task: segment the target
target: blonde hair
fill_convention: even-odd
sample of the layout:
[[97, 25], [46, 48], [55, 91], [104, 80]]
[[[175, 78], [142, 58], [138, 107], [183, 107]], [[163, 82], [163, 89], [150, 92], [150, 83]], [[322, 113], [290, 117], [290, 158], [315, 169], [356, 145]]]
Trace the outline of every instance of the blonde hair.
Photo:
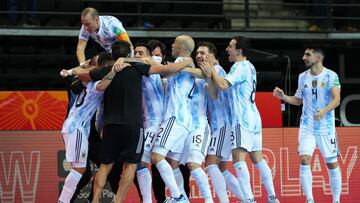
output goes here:
[[179, 40], [180, 45], [184, 48], [186, 53], [189, 54], [191, 54], [193, 51], [195, 47], [195, 43], [192, 37], [188, 35], [181, 35], [176, 38]]
[[92, 19], [96, 19], [99, 15], [97, 10], [96, 9], [91, 7], [88, 7], [86, 8], [82, 11], [81, 16], [85, 16], [89, 14], [91, 15]]

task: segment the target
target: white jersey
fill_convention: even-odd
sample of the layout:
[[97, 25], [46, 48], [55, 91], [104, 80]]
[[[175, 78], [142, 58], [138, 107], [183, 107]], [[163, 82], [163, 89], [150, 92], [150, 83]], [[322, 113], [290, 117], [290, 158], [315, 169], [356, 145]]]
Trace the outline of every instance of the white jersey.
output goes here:
[[144, 128], [148, 127], [149, 126], [159, 125], [163, 121], [162, 116], [163, 118], [163, 103], [164, 93], [162, 85], [162, 81], [159, 74], [152, 74], [147, 77], [145, 76], [142, 77], [142, 102], [143, 108], [144, 124]]
[[[191, 112], [191, 96], [195, 79], [190, 73], [186, 72], [179, 72], [175, 74], [168, 77], [165, 92], [165, 100], [164, 105], [165, 113], [164, 120], [168, 120], [170, 118], [174, 116], [176, 117], [176, 121], [184, 127], [191, 131], [192, 127], [191, 121], [192, 123]], [[182, 57], [178, 57], [175, 61], [175, 63], [184, 61], [186, 59]]]
[[86, 88], [77, 96], [76, 100], [70, 110], [69, 114], [67, 118], [64, 122], [62, 129], [62, 134], [71, 134], [74, 130], [79, 129], [84, 130], [82, 131], [87, 137], [89, 136], [91, 120], [96, 110], [99, 106], [102, 100], [103, 96], [103, 91], [96, 91], [96, 85], [101, 81], [93, 82], [91, 81], [86, 84]]
[[298, 84], [298, 88], [295, 94], [296, 98], [302, 99], [303, 104], [301, 120], [300, 129], [306, 130], [306, 131], [315, 135], [330, 135], [335, 133], [335, 119], [334, 110], [327, 112], [324, 116], [319, 122], [313, 119], [313, 116], [317, 114], [317, 110], [322, 109], [330, 103], [332, 99], [331, 92], [331, 88], [335, 87], [340, 89], [340, 85], [338, 75], [334, 72], [326, 68], [320, 74], [315, 76], [310, 74], [310, 70], [305, 71], [299, 75]]
[[[214, 132], [227, 124], [230, 124], [230, 115], [229, 102], [228, 104], [229, 98], [229, 92], [230, 91], [227, 90], [223, 91], [219, 91], [218, 94], [218, 98], [214, 100], [210, 99], [208, 100], [208, 104], [207, 104], [209, 119], [211, 130], [211, 132]], [[225, 77], [226, 73], [224, 70], [220, 65], [216, 65], [215, 68], [219, 76], [224, 77]]]
[[209, 97], [207, 93], [205, 88], [206, 82], [204, 79], [195, 78], [195, 82], [193, 86], [193, 90], [191, 96], [190, 94], [191, 100], [191, 110], [192, 124], [195, 129], [199, 128], [201, 126], [206, 126], [208, 122], [207, 119], [206, 111], [207, 103], [209, 99]]
[[112, 16], [99, 16], [100, 24], [100, 26], [98, 32], [89, 32], [84, 29], [84, 25], [82, 25], [79, 36], [79, 38], [84, 40], [87, 41], [91, 37], [96, 42], [100, 44], [106, 51], [106, 52], [111, 53], [111, 45], [115, 42], [117, 41], [117, 37], [122, 33], [126, 31], [122, 25], [122, 23], [116, 18]]
[[227, 74], [225, 78], [231, 85], [229, 92], [230, 96], [229, 100], [231, 115], [231, 119], [232, 125], [240, 124], [242, 128], [251, 132], [261, 132], [261, 120], [260, 115], [255, 103], [256, 83], [257, 83], [255, 67], [247, 60], [244, 61], [236, 62], [231, 68], [229, 73]]

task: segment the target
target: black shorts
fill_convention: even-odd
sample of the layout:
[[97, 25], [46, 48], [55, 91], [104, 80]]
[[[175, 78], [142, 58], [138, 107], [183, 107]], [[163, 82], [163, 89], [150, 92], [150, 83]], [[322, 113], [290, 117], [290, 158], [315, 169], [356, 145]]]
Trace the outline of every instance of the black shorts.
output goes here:
[[140, 124], [112, 124], [104, 126], [103, 131], [103, 142], [101, 152], [101, 160], [103, 164], [108, 164], [112, 163], [116, 161], [121, 161], [129, 163], [139, 163], [141, 159], [143, 153], [144, 137], [143, 132]]

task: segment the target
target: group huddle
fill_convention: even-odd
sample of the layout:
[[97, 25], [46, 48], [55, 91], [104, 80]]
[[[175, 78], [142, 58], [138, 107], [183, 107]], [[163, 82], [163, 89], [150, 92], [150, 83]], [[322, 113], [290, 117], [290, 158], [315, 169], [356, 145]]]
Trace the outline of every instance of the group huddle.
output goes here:
[[[231, 39], [226, 49], [229, 61], [234, 63], [227, 74], [216, 59], [217, 49], [211, 42], [199, 42], [196, 46], [192, 36], [180, 35], [176, 37], [171, 47], [171, 54], [175, 59], [174, 63], [167, 63], [162, 43], [155, 40], [146, 44], [140, 43], [133, 46], [125, 30], [112, 28], [116, 41], [111, 40], [106, 28], [114, 23], [112, 17], [100, 18], [92, 7], [82, 13], [83, 26], [79, 38], [78, 50], [89, 36], [101, 43], [106, 51], [87, 61], [77, 52], [81, 66], [68, 70], [62, 70], [60, 74], [64, 77], [76, 75], [71, 88], [77, 95], [62, 130], [66, 148], [66, 160], [72, 163], [72, 169], [67, 177], [58, 202], [70, 202], [81, 179], [86, 170], [88, 159], [89, 138], [91, 118], [95, 115], [96, 128], [101, 136], [100, 165], [94, 179], [92, 202], [98, 203], [108, 175], [117, 163], [122, 162], [122, 171], [114, 171], [120, 178], [113, 202], [123, 202], [136, 174], [143, 203], [152, 202], [151, 175], [148, 164], [154, 164], [171, 195], [165, 202], [191, 202], [184, 189], [184, 178], [179, 168], [181, 164], [187, 166], [206, 203], [214, 202], [210, 189], [209, 176], [219, 202], [224, 203], [230, 202], [227, 192], [227, 188], [242, 202], [256, 202], [252, 192], [249, 172], [245, 159], [248, 153], [260, 174], [268, 195], [268, 203], [279, 202], [274, 189], [272, 173], [262, 155], [262, 132], [261, 119], [255, 103], [256, 85], [256, 69], [247, 58], [251, 45], [249, 39], [242, 37], [235, 37]], [[305, 91], [299, 88], [297, 94], [292, 97], [285, 95], [279, 87], [274, 89], [274, 96], [292, 104], [300, 105], [301, 98], [305, 107]], [[299, 153], [303, 160], [302, 155], [311, 156], [314, 149], [303, 149], [300, 141]], [[327, 109], [312, 120], [330, 119], [328, 112], [334, 109]], [[236, 173], [236, 177], [227, 170], [227, 163], [232, 161]], [[312, 191], [307, 191], [301, 178], [308, 202], [313, 202]], [[333, 153], [328, 156], [327, 163], [333, 163], [337, 161]], [[337, 75], [330, 71], [331, 77], [321, 77], [333, 81], [337, 79]], [[304, 128], [304, 134], [318, 136], [312, 131]], [[323, 144], [324, 151], [338, 147]], [[336, 196], [333, 201], [338, 201], [341, 195], [336, 190]], [[328, 83], [330, 89], [341, 85]], [[104, 39], [92, 36], [103, 33]], [[98, 29], [90, 30], [93, 22]], [[310, 164], [301, 162], [300, 168]], [[328, 165], [330, 170], [339, 170]], [[328, 99], [332, 102], [332, 92]], [[315, 145], [320, 145], [316, 137]], [[327, 105], [327, 101], [321, 104]], [[204, 171], [202, 164], [206, 167]]]

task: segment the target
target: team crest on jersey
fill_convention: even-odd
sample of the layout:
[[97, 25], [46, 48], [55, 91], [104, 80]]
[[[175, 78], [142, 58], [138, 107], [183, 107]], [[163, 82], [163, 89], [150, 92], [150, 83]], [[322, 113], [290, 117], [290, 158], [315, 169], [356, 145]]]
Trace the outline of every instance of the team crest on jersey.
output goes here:
[[324, 81], [322, 81], [320, 87], [324, 89], [326, 88], [326, 82]]
[[315, 88], [317, 87], [317, 80], [313, 80], [312, 83], [312, 87]]

